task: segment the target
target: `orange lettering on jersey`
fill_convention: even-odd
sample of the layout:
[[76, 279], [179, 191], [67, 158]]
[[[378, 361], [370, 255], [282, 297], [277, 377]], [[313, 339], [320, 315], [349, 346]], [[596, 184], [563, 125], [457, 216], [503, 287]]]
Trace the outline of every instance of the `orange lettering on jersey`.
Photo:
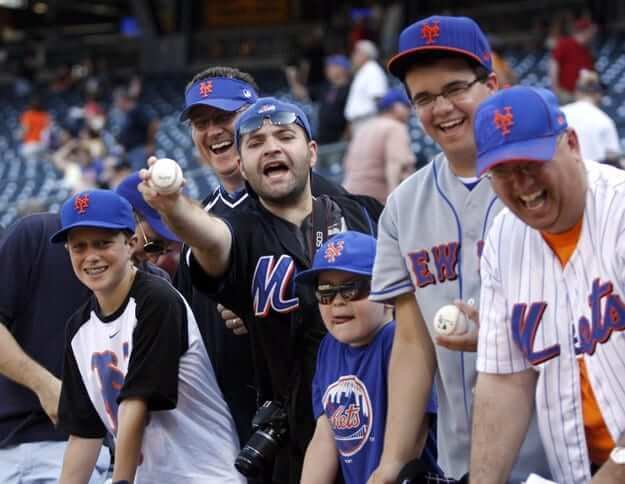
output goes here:
[[201, 82], [199, 85], [199, 92], [201, 97], [206, 97], [210, 95], [212, 93], [213, 89], [212, 81], [208, 80], [207, 81]]
[[507, 136], [511, 131], [510, 127], [514, 125], [514, 120], [511, 106], [505, 106], [503, 114], [497, 109], [494, 114], [494, 123], [496, 128], [501, 131], [502, 135]]
[[82, 215], [85, 214], [89, 206], [89, 197], [88, 193], [83, 194], [85, 195], [77, 195], [74, 200], [74, 208], [78, 213]]
[[433, 44], [440, 35], [440, 27], [438, 21], [434, 21], [431, 25], [427, 23], [424, 24], [421, 29], [421, 37], [425, 40], [426, 44]]

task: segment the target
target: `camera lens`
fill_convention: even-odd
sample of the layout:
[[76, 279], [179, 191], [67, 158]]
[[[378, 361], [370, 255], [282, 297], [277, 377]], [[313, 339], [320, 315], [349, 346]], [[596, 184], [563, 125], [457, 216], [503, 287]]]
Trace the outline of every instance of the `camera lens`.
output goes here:
[[267, 463], [272, 462], [278, 449], [279, 445], [271, 430], [266, 431], [259, 430], [253, 434], [249, 441], [240, 452], [235, 461], [235, 466], [240, 473], [247, 477], [256, 477], [260, 475]]

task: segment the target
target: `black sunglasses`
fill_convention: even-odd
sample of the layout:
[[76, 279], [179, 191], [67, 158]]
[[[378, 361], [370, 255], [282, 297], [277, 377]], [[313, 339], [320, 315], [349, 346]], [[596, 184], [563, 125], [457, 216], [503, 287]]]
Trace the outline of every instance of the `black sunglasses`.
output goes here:
[[164, 241], [158, 240], [149, 240], [143, 228], [142, 221], [138, 220], [136, 222], [139, 227], [144, 240], [143, 249], [145, 253], [153, 255], [163, 255], [166, 251], [166, 245]]
[[269, 119], [273, 125], [278, 126], [283, 125], [287, 125], [295, 123], [303, 127], [295, 112], [281, 111], [272, 112], [251, 117], [242, 122], [239, 127], [239, 136], [251, 133], [260, 129], [263, 125], [265, 119]]
[[370, 290], [370, 280], [362, 278], [347, 283], [338, 285], [324, 284], [318, 285], [318, 286], [315, 292], [318, 302], [323, 305], [328, 305], [332, 303], [339, 292], [344, 301], [356, 301], [368, 297]]

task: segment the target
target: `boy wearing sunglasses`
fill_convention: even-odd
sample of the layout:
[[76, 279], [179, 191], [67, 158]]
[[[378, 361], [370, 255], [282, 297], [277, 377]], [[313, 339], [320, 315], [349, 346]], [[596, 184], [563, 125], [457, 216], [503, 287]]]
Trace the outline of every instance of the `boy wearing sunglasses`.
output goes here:
[[[361, 484], [365, 482], [378, 465], [382, 450], [387, 403], [387, 381], [388, 365], [395, 326], [389, 306], [368, 300], [376, 245], [374, 237], [348, 230], [331, 238], [317, 250], [311, 269], [302, 272], [296, 276], [296, 283], [314, 288], [323, 322], [328, 332], [320, 344], [313, 386], [313, 410], [317, 422], [313, 439], [307, 448], [301, 484], [334, 482], [340, 464], [345, 483]], [[436, 404], [432, 394], [414, 451], [432, 471], [436, 470], [436, 444], [429, 434], [430, 418], [436, 411]]]
[[136, 226], [135, 234], [138, 240], [132, 255], [134, 264], [141, 270], [155, 274], [170, 280], [177, 270], [182, 242], [164, 223], [158, 213], [146, 203], [137, 187], [141, 180], [137, 171], [123, 180], [114, 191], [126, 199], [131, 205], [135, 214]]

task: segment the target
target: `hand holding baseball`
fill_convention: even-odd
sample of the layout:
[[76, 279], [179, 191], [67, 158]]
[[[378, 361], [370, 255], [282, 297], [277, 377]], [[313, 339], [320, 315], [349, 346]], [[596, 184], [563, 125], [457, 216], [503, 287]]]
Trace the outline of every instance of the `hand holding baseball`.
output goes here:
[[[435, 339], [437, 344], [451, 350], [458, 351], [473, 352], [477, 351], [479, 320], [478, 310], [474, 306], [471, 301], [465, 303], [460, 300], [456, 300], [453, 305], [443, 306], [437, 313], [435, 317], [434, 326], [435, 330], [438, 334]], [[451, 307], [456, 308], [456, 310], [451, 309]]]
[[157, 160], [150, 166], [149, 173], [149, 184], [154, 190], [160, 194], [169, 194], [180, 191], [183, 181], [183, 174], [181, 169], [176, 161], [168, 158], [162, 158]]
[[[184, 179], [180, 167], [174, 160], [166, 159], [159, 160], [153, 156], [148, 159], [148, 169], [142, 169], [139, 173], [142, 180], [138, 187], [144, 198], [147, 203], [162, 214], [171, 213], [175, 207], [182, 194], [180, 188], [184, 183]], [[156, 174], [159, 177], [157, 182]], [[161, 168], [158, 168], [160, 162]]]

